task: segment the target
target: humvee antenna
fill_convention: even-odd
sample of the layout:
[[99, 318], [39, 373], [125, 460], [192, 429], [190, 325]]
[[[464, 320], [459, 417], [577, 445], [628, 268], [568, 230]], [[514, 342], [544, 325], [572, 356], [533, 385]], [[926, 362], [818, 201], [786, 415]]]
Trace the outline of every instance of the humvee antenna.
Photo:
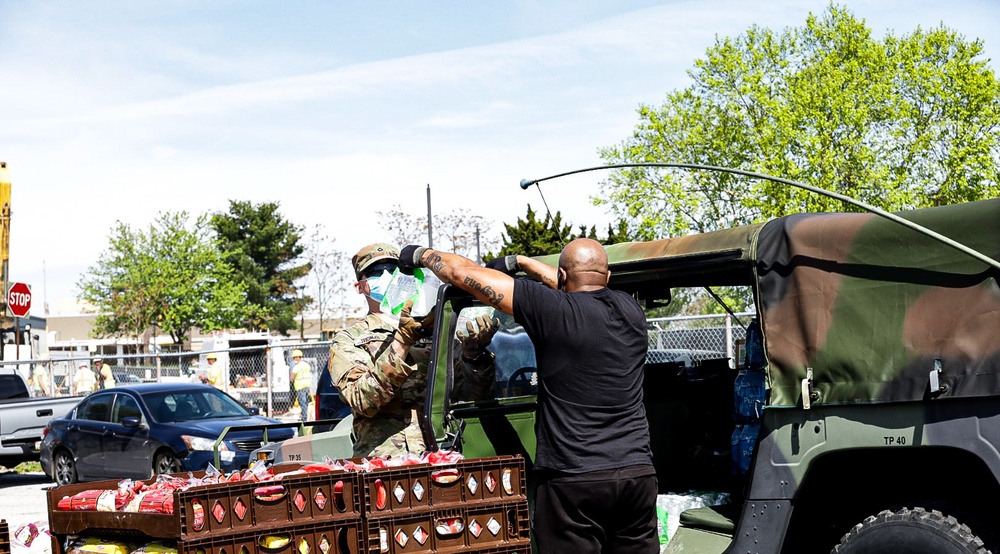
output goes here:
[[865, 210], [918, 232], [974, 258], [1000, 271], [1000, 262], [989, 257], [965, 245], [951, 239], [932, 230], [876, 207], [841, 194], [796, 181], [754, 172], [725, 167], [696, 164], [651, 162], [615, 164], [585, 168], [531, 180], [522, 178], [519, 186], [524, 190], [533, 185], [537, 185], [541, 182], [575, 174], [593, 171], [623, 168], [650, 167], [716, 171], [761, 179], [796, 187], [841, 201]]
[[530, 181], [522, 179], [520, 185], [523, 190], [525, 190], [534, 183], [540, 195], [546, 208], [547, 216], [551, 217], [550, 211], [548, 207], [543, 194], [542, 194], [540, 186], [538, 185], [538, 181]]

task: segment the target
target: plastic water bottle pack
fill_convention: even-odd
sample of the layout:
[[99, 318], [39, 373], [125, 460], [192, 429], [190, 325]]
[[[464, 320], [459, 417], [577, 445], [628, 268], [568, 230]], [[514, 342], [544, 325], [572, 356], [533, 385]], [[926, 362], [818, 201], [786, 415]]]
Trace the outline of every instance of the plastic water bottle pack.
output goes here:
[[420, 317], [429, 313], [434, 307], [437, 297], [437, 292], [442, 283], [433, 273], [417, 267], [412, 275], [405, 274], [396, 269], [393, 273], [389, 284], [380, 305], [382, 309], [398, 315], [408, 300], [414, 301], [410, 314], [414, 317]]

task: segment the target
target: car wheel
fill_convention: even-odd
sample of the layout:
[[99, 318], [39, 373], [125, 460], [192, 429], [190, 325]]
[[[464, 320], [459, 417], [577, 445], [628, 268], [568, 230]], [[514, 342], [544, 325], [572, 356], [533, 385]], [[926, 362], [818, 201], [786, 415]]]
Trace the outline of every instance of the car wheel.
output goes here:
[[60, 449], [54, 453], [53, 457], [54, 477], [55, 481], [59, 486], [73, 484], [78, 481], [75, 461], [71, 453], [64, 449]]
[[154, 458], [153, 471], [153, 476], [164, 474], [168, 474], [179, 473], [181, 470], [181, 464], [178, 458], [170, 452], [161, 451], [157, 453]]
[[845, 535], [833, 550], [833, 554], [880, 554], [888, 552], [904, 552], [916, 554], [988, 554], [984, 544], [967, 526], [958, 522], [954, 517], [945, 515], [935, 510], [929, 512], [920, 507], [911, 509], [906, 508], [895, 511], [886, 510], [865, 519]]

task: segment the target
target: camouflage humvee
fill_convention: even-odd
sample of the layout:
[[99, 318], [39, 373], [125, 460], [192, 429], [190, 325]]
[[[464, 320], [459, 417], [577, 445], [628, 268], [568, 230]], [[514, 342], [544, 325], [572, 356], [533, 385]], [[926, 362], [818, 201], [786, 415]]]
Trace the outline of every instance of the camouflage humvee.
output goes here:
[[[739, 419], [738, 366], [751, 360], [712, 360], [689, 368], [663, 363], [647, 364], [644, 398], [661, 492], [700, 490], [727, 491], [732, 503], [681, 513], [679, 528], [666, 545], [667, 552], [746, 553], [1000, 552], [1000, 293], [997, 268], [895, 222], [870, 214], [796, 214], [756, 225], [691, 236], [606, 247], [612, 264], [612, 287], [628, 291], [647, 307], [665, 304], [674, 290], [686, 287], [742, 286], [751, 291], [757, 314], [746, 347], [757, 354], [763, 392], [757, 422]], [[432, 446], [457, 444], [468, 457], [521, 453], [530, 462], [534, 449], [534, 354], [529, 340], [511, 319], [500, 315], [502, 328], [491, 347], [497, 356], [496, 398], [472, 402], [452, 396], [452, 339], [459, 320], [485, 308], [459, 290], [443, 288], [438, 305], [438, 342], [430, 370], [425, 432]], [[974, 249], [993, 260], [1000, 260], [1000, 199], [897, 213], [902, 217]], [[737, 443], [748, 450], [746, 473], [732, 462]]]

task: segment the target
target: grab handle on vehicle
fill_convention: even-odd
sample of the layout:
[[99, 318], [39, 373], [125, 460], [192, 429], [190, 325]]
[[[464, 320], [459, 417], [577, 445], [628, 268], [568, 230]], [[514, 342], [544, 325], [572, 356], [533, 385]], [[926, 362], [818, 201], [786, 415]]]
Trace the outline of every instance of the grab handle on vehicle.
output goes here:
[[932, 397], [936, 397], [941, 394], [947, 392], [948, 386], [940, 382], [940, 378], [942, 371], [942, 362], [940, 358], [936, 358], [932, 369], [929, 374], [929, 392]]
[[805, 410], [811, 409], [811, 404], [815, 397], [816, 394], [813, 387], [813, 370], [810, 366], [806, 371], [806, 378], [801, 381], [801, 393], [803, 408]]
[[462, 437], [467, 422], [463, 419], [454, 419], [452, 415], [451, 421], [457, 429], [455, 432], [446, 432], [446, 440], [441, 445], [441, 449], [446, 450], [456, 450], [462, 442]]

